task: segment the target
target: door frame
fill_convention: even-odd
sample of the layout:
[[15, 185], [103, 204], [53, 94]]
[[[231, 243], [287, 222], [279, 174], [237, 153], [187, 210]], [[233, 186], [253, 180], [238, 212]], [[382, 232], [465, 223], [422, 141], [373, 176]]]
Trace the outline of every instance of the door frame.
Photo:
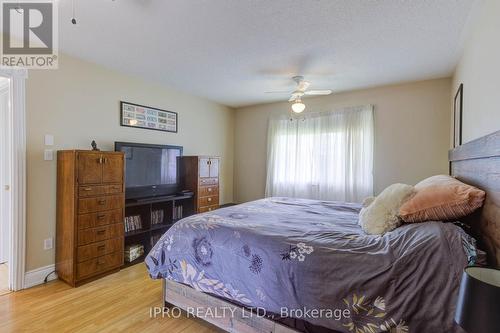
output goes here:
[[11, 97], [11, 108], [10, 127], [11, 125], [9, 148], [11, 170], [10, 199], [10, 214], [11, 218], [10, 233], [10, 252], [8, 256], [9, 278], [9, 289], [15, 291], [20, 290], [24, 288], [26, 242], [26, 123], [25, 100], [25, 81], [28, 77], [28, 73], [26, 69], [0, 69], [0, 76], [6, 77], [10, 79]]
[[[5, 162], [10, 161], [10, 155], [8, 152], [11, 146], [7, 143], [10, 141], [10, 117], [11, 117], [10, 106], [11, 94], [10, 79], [5, 77], [0, 77], [2, 84], [0, 86], [0, 96], [7, 96], [7, 110], [0, 109], [0, 112], [5, 114], [0, 115], [0, 151], [0, 183], [4, 186], [10, 185], [10, 165]], [[8, 262], [10, 250], [10, 228], [11, 224], [10, 207], [10, 192], [5, 188], [0, 188], [0, 214], [2, 214], [0, 224], [0, 263]], [[7, 80], [5, 85], [3, 79]], [[4, 107], [3, 102], [0, 108]]]

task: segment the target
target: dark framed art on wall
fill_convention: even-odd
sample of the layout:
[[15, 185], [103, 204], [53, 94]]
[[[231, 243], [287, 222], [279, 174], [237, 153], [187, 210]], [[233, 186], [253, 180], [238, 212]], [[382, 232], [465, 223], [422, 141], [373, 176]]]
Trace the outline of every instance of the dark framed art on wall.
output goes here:
[[463, 84], [460, 85], [454, 98], [453, 112], [454, 134], [453, 139], [454, 137], [454, 148], [462, 144], [462, 120], [463, 114], [462, 116], [463, 110]]
[[120, 126], [132, 127], [176, 133], [178, 132], [178, 114], [175, 112], [137, 104], [121, 101], [120, 104]]

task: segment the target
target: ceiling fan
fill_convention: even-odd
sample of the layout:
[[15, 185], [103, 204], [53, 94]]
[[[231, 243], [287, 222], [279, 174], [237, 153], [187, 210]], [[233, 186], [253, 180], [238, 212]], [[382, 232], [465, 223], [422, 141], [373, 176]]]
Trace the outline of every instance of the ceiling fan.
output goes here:
[[[295, 76], [291, 78], [297, 85], [296, 89], [291, 94], [291, 96], [288, 101], [293, 102], [292, 106], [292, 110], [296, 113], [302, 113], [305, 109], [305, 105], [302, 101], [302, 97], [306, 96], [310, 96], [329, 95], [333, 92], [329, 89], [323, 90], [308, 90], [309, 86], [310, 86], [310, 82], [304, 80], [304, 76]], [[277, 91], [265, 92], [268, 93], [285, 93], [289, 94], [289, 92]]]

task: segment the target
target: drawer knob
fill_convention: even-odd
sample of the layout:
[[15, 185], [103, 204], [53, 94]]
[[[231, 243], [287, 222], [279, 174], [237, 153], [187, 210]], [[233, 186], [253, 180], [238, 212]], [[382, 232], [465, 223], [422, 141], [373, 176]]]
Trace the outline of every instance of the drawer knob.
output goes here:
[[98, 215], [97, 218], [100, 219], [104, 219], [106, 215], [102, 214], [100, 215]]
[[100, 200], [99, 199], [98, 204], [103, 205], [106, 203], [106, 200]]
[[96, 234], [100, 235], [103, 235], [104, 234], [106, 230], [100, 230], [96, 232], [98, 233]]
[[86, 191], [90, 191], [93, 189], [91, 187], [87, 187], [82, 190]]
[[212, 190], [212, 188], [208, 188], [208, 192], [211, 192]]
[[210, 202], [212, 201], [212, 198], [208, 198], [207, 201]]
[[100, 245], [100, 247], [99, 245], [97, 249], [100, 251], [105, 249], [105, 245]]

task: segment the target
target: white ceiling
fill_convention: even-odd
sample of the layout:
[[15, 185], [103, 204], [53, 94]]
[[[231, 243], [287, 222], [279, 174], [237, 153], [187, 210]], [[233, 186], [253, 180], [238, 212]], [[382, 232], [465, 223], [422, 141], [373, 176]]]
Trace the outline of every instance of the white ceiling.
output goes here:
[[331, 88], [336, 92], [392, 83], [450, 76], [459, 58], [464, 27], [475, 0], [256, 0], [75, 0], [77, 25], [71, 25], [71, 0], [59, 0], [60, 51], [127, 73], [163, 83], [169, 86], [234, 107], [288, 99], [287, 95], [264, 94], [270, 90], [292, 90], [294, 86], [290, 77], [299, 73], [312, 83], [311, 89]]

